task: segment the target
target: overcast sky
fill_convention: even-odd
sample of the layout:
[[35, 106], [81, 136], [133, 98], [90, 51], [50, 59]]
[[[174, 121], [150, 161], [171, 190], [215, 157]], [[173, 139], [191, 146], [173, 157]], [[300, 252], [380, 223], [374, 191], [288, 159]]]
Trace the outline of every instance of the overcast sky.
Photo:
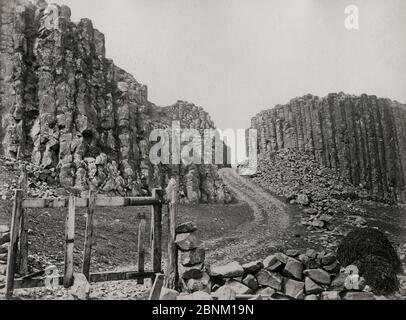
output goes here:
[[[55, 0], [60, 4], [64, 3], [72, 8], [72, 20], [76, 21], [84, 17], [92, 19], [94, 26], [106, 35], [107, 56], [114, 60], [116, 64], [134, 75], [138, 81], [149, 86], [149, 100], [161, 106], [171, 105], [178, 100], [187, 100], [205, 108], [210, 113], [218, 128], [244, 128], [249, 126], [251, 117], [263, 109], [286, 103], [292, 98], [310, 93], [318, 95], [342, 91], [354, 94], [369, 93], [406, 103], [406, 1], [400, 0], [227, 0]], [[360, 27], [358, 31], [349, 31], [344, 28], [345, 7], [351, 4], [358, 5], [360, 12]]]

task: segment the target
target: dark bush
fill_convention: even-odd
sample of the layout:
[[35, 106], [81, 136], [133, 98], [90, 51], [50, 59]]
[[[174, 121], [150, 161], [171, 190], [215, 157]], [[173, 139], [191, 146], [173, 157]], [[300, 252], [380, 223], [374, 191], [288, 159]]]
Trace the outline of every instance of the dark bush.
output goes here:
[[371, 228], [357, 228], [349, 233], [341, 242], [337, 251], [337, 256], [339, 261], [342, 266], [347, 266], [352, 264], [355, 262], [372, 255], [384, 258], [392, 267], [393, 271], [398, 274], [401, 270], [401, 262], [395, 250], [388, 239], [381, 231]]
[[369, 255], [353, 263], [358, 267], [360, 275], [364, 277], [368, 285], [370, 285], [376, 294], [389, 294], [393, 293], [398, 290], [399, 286], [399, 282], [396, 273], [391, 264], [384, 258], [379, 256], [373, 255]]

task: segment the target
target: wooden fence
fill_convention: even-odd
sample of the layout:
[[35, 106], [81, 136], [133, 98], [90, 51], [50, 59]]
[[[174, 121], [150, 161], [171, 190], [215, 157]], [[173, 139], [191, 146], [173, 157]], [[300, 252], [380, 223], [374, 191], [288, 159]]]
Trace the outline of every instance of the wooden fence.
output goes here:
[[[87, 215], [83, 257], [82, 272], [90, 282], [99, 282], [136, 279], [142, 284], [145, 278], [154, 278], [158, 274], [162, 273], [162, 223], [163, 189], [154, 189], [151, 197], [96, 197], [95, 192], [89, 192], [89, 198], [77, 198], [72, 196], [68, 198], [46, 199], [26, 199], [26, 190], [16, 190], [13, 205], [6, 279], [6, 298], [11, 298], [14, 289], [40, 287], [45, 286], [46, 277], [42, 276], [44, 272], [28, 275], [28, 241], [26, 208], [68, 208], [65, 223], [65, 242], [64, 275], [57, 280], [67, 288], [73, 284], [74, 261], [73, 256], [75, 233], [75, 214], [76, 208], [87, 208]], [[128, 207], [131, 206], [152, 206], [151, 215], [151, 259], [152, 270], [145, 271], [145, 247], [142, 240], [146, 230], [146, 215], [140, 215], [141, 219], [138, 230], [138, 270], [118, 272], [106, 272], [90, 274], [90, 265], [92, 248], [94, 236], [94, 227], [93, 218], [96, 207]], [[177, 251], [174, 247], [177, 200], [176, 192], [177, 188], [177, 181], [173, 178], [168, 186], [170, 192], [168, 226], [170, 238], [169, 240], [168, 255], [170, 263], [168, 264], [167, 273], [172, 280], [167, 286], [175, 289], [177, 278]], [[15, 279], [16, 270], [25, 276]], [[26, 185], [26, 173], [24, 173], [21, 186]]]

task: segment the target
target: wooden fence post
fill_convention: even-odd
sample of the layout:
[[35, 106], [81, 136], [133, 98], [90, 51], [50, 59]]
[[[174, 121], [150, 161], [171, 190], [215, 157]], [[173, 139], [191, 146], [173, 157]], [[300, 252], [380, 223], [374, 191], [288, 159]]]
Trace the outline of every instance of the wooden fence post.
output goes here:
[[93, 219], [95, 207], [95, 196], [96, 196], [94, 191], [89, 191], [89, 200], [87, 213], [86, 226], [85, 237], [84, 248], [83, 259], [82, 272], [86, 277], [89, 282], [91, 277], [89, 277], [90, 273], [91, 255], [92, 248], [94, 240], [94, 226]]
[[178, 185], [176, 179], [172, 178], [167, 186], [166, 191], [169, 201], [168, 207], [169, 207], [168, 221], [169, 227], [168, 255], [168, 261], [166, 281], [167, 281], [166, 286], [170, 289], [176, 290], [178, 286], [179, 277], [178, 270], [178, 251], [175, 243], [176, 237], [176, 219], [177, 213], [178, 191]]
[[[26, 209], [22, 209], [21, 215], [20, 230], [18, 248], [17, 271], [19, 274], [23, 276], [28, 274], [28, 218]], [[20, 188], [23, 192], [23, 198], [28, 198], [28, 183], [27, 170], [24, 164], [20, 178], [19, 185], [20, 183]]]
[[152, 241], [151, 246], [152, 271], [156, 273], [161, 272], [162, 268], [162, 210], [163, 194], [163, 190], [159, 189], [154, 189], [152, 194], [156, 199], [160, 201], [160, 203], [152, 206], [151, 226], [152, 232], [151, 237]]
[[[138, 244], [138, 272], [142, 274], [145, 270], [145, 251], [144, 240], [144, 236], [146, 232], [146, 223], [145, 214], [141, 219], [139, 224], [138, 233], [138, 241], [137, 246]], [[143, 279], [139, 278], [137, 282], [139, 284], [143, 284], [145, 279], [141, 278]]]
[[74, 247], [75, 225], [75, 197], [71, 196], [69, 198], [68, 213], [66, 217], [65, 230], [65, 254], [64, 277], [63, 284], [65, 288], [70, 287], [73, 283], [73, 251]]
[[10, 237], [10, 241], [8, 253], [8, 260], [6, 274], [6, 299], [10, 299], [12, 297], [14, 288], [14, 282], [15, 268], [17, 256], [18, 244], [18, 238], [21, 220], [22, 208], [23, 194], [23, 190], [15, 190], [14, 201], [12, 215]]
[[162, 274], [157, 274], [152, 288], [150, 293], [149, 300], [159, 300], [164, 283], [165, 276]]

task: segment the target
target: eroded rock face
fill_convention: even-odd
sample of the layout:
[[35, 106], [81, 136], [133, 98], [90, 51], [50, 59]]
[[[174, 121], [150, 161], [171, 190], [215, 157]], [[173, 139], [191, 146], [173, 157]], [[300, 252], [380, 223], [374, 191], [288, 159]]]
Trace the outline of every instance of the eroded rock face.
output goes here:
[[33, 163], [44, 168], [55, 168], [58, 173], [58, 181], [62, 186], [82, 191], [92, 189], [111, 195], [148, 195], [153, 187], [165, 187], [171, 175], [180, 174], [180, 193], [184, 202], [230, 202], [231, 197], [218, 175], [216, 165], [182, 165], [176, 166], [152, 165], [149, 159], [149, 151], [153, 143], [148, 140], [153, 129], [170, 127], [172, 119], [180, 121], [181, 127], [202, 130], [215, 127], [209, 115], [201, 108], [187, 102], [179, 101], [171, 107], [161, 108], [148, 101], [147, 87], [106, 58], [104, 34], [94, 28], [90, 19], [83, 19], [77, 24], [70, 20], [71, 11], [67, 6], [49, 5], [44, 1], [5, 0], [0, 2], [0, 121], [0, 154], [13, 158], [30, 158]]
[[395, 101], [368, 95], [354, 96], [340, 93], [321, 98], [310, 95], [291, 100], [287, 105], [279, 105], [272, 109], [263, 111], [252, 119], [252, 127], [258, 130], [258, 145], [260, 153], [292, 148], [297, 150], [310, 152], [318, 162], [326, 166], [337, 170], [341, 176], [347, 179], [356, 186], [361, 186], [367, 189], [374, 200], [383, 200], [393, 202], [405, 202], [406, 195], [406, 106]]

